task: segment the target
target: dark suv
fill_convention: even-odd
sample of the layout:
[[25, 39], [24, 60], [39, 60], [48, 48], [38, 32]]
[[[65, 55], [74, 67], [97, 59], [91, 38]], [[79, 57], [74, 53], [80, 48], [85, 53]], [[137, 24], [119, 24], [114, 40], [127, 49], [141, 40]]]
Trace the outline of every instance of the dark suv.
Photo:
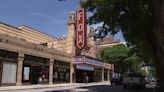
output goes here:
[[116, 78], [112, 78], [111, 81], [111, 85], [116, 84], [114, 85], [118, 85], [122, 84], [122, 78], [120, 77], [114, 77]]

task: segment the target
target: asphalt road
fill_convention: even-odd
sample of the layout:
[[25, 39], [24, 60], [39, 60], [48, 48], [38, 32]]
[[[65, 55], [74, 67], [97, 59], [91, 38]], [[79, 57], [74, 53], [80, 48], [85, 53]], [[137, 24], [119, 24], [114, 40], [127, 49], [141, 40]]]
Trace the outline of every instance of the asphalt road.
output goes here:
[[135, 88], [125, 89], [127, 90], [123, 89], [124, 88], [120, 85], [116, 85], [112, 86], [106, 85], [100, 85], [98, 86], [83, 87], [79, 87], [69, 90], [65, 90], [51, 91], [45, 91], [48, 92], [153, 92], [153, 89], [151, 88], [139, 89]]
[[21, 90], [5, 91], [6, 92], [154, 92], [153, 88], [138, 89], [134, 88], [135, 89], [130, 89], [124, 90], [122, 86], [120, 85], [103, 85], [91, 86], [87, 86], [87, 84], [84, 86], [85, 85], [81, 86], [82, 85], [78, 86], [72, 86], [62, 87], [52, 88], [36, 89]]

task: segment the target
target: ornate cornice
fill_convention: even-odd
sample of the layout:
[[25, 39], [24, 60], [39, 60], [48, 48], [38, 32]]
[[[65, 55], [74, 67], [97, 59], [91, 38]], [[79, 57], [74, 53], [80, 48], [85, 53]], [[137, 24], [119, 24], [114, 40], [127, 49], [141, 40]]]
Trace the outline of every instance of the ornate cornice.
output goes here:
[[27, 42], [23, 39], [18, 38], [16, 37], [12, 37], [8, 35], [6, 35], [0, 34], [0, 45], [1, 43], [0, 47], [2, 50], [2, 48], [7, 50], [11, 49], [15, 51], [16, 52], [20, 52], [20, 51], [26, 54], [35, 55], [44, 56], [42, 57], [49, 58], [54, 58], [55, 61], [56, 59], [60, 61], [62, 61], [71, 62], [72, 58], [72, 56], [71, 55], [61, 51], [51, 48], [49, 48], [45, 46], [40, 45]]

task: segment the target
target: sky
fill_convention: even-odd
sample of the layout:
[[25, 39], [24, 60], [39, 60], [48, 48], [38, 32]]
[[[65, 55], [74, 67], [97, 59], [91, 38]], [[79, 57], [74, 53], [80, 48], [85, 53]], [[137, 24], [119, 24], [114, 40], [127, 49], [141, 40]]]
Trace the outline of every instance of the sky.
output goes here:
[[[17, 27], [23, 25], [24, 25], [28, 26], [37, 30], [48, 34], [56, 37], [60, 37], [64, 35], [66, 36], [67, 34], [67, 22], [68, 16], [71, 11], [77, 11], [75, 10], [79, 9], [79, 1], [81, 0], [66, 0], [61, 2], [57, 0], [0, 0], [0, 22], [1, 22]], [[121, 33], [118, 33], [115, 37], [115, 39], [119, 39], [122, 41], [124, 41], [124, 39]]]

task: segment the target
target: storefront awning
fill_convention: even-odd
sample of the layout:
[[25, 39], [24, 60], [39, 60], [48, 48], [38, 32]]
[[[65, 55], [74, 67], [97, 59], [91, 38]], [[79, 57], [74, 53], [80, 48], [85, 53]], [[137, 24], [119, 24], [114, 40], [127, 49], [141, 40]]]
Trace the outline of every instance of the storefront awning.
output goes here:
[[84, 56], [78, 56], [74, 57], [74, 59], [73, 64], [86, 66], [90, 66], [96, 68], [111, 68], [111, 64], [106, 63], [96, 59]]

